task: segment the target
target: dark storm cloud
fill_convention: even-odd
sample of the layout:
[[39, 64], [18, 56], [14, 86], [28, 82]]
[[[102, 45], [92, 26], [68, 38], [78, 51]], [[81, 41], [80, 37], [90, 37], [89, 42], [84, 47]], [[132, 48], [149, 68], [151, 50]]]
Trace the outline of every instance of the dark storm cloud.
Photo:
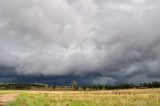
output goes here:
[[[136, 76], [146, 76], [143, 79], [147, 78], [151, 80], [156, 79], [160, 76], [160, 29], [159, 31], [160, 23], [160, 4], [159, 0], [92, 0], [39, 0], [26, 0], [28, 1], [20, 0], [1, 0], [0, 3], [0, 66], [5, 67], [12, 67], [17, 75], [42, 75], [46, 76], [67, 75], [71, 73], [76, 76], [84, 77], [88, 73], [98, 73], [100, 77], [96, 77], [93, 81], [94, 83], [103, 82], [101, 83], [110, 82], [117, 82], [115, 81], [123, 82], [132, 80]], [[3, 70], [0, 70], [3, 73], [10, 75], [11, 71], [7, 72]]]

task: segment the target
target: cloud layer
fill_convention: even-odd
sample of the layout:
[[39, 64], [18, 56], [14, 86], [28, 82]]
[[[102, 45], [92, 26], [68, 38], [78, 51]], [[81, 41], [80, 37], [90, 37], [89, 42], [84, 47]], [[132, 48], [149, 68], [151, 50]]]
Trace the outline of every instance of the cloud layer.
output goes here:
[[[49, 75], [67, 75], [71, 73], [74, 75], [82, 76], [89, 73], [99, 73], [101, 78], [98, 78], [95, 82], [103, 80], [112, 82], [113, 80], [122, 81], [127, 81], [138, 75], [142, 75], [148, 78], [155, 79], [160, 76], [160, 1], [158, 0], [84, 0], [26, 0], [1, 0], [0, 3], [0, 66], [12, 68], [17, 75], [35, 75], [40, 74], [48, 76]], [[11, 69], [8, 74], [13, 73]], [[1, 72], [6, 74], [2, 69]]]

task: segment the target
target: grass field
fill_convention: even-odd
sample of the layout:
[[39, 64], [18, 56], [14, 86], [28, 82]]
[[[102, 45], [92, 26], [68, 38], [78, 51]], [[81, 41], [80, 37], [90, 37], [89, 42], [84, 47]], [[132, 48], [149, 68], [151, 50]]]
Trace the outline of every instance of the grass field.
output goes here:
[[129, 90], [121, 90], [101, 91], [57, 91], [43, 91], [39, 92], [34, 91], [30, 92], [29, 91], [23, 92], [25, 91], [21, 92], [21, 93], [14, 102], [8, 103], [8, 105], [6, 106], [160, 106], [160, 89], [131, 89]]
[[14, 92], [16, 91], [6, 90], [0, 90], [0, 95], [10, 93]]

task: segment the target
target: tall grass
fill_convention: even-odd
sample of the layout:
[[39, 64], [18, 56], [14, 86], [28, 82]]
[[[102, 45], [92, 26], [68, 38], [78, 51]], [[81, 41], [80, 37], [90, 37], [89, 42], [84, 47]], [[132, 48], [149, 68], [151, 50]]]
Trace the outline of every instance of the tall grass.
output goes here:
[[70, 91], [44, 92], [23, 93], [17, 98], [15, 102], [10, 103], [6, 106], [160, 106], [160, 89], [136, 89], [132, 90], [121, 90], [103, 91], [78, 91], [72, 92]]

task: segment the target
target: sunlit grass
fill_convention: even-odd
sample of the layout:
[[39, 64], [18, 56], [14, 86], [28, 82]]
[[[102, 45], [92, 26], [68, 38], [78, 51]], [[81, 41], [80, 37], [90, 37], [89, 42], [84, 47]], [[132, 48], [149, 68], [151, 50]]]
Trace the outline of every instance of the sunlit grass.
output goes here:
[[8, 90], [0, 90], [0, 95], [10, 93], [14, 92], [16, 91]]
[[16, 100], [17, 101], [8, 104], [8, 106], [160, 106], [160, 89], [136, 89], [134, 90], [121, 90], [103, 91], [78, 91], [72, 92], [66, 91], [48, 92], [34, 92], [30, 93], [26, 92], [21, 94]]

